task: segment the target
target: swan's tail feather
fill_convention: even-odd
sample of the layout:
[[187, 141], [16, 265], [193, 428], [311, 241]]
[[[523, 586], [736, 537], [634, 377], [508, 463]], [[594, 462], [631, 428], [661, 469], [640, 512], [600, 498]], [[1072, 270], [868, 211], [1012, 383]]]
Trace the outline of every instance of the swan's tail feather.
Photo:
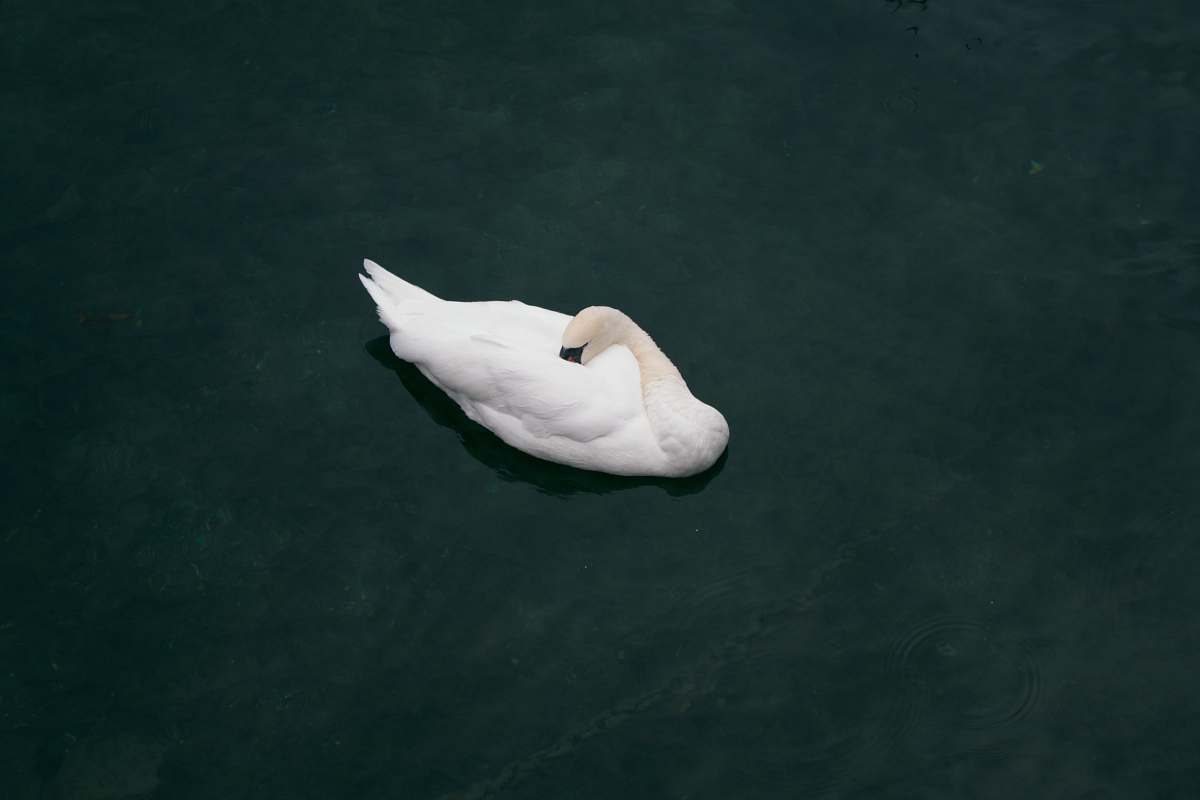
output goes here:
[[386, 294], [391, 296], [393, 303], [417, 301], [436, 301], [440, 298], [400, 278], [369, 259], [364, 259], [363, 268], [371, 278]]
[[401, 329], [401, 315], [396, 307], [396, 301], [383, 288], [370, 278], [359, 274], [359, 279], [377, 306], [378, 314], [381, 321], [390, 331], [395, 332]]

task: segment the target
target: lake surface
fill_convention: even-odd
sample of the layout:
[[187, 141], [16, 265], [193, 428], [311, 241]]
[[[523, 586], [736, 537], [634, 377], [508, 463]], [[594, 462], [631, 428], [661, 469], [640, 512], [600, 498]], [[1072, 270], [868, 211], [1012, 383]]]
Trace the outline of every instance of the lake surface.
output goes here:
[[[1192, 2], [898, 1], [644, 3], [116, 2], [10, 0], [0, 10], [0, 420], [0, 796], [31, 798], [1186, 798], [1200, 785], [1200, 46], [1200, 13]], [[592, 303], [619, 306], [647, 329], [733, 429], [729, 452], [709, 474], [683, 482], [619, 479], [543, 464], [502, 445], [390, 352], [356, 272], [365, 256], [446, 298], [519, 299], [570, 313]]]

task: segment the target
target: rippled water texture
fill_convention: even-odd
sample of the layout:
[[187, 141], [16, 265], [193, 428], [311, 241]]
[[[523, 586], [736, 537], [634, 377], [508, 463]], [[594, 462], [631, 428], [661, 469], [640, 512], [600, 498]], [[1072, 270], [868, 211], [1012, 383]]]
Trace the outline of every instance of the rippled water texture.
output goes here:
[[[832, 0], [828, 2], [516, 3], [8, 0], [0, 9], [0, 799], [168, 798], [1195, 798], [1200, 781], [1196, 537], [1200, 503], [1200, 11], [1186, 2]], [[446, 298], [514, 298], [568, 312], [599, 303], [623, 308], [658, 340], [700, 396], [725, 412], [734, 433], [729, 452], [710, 473], [685, 481], [619, 479], [540, 463], [499, 443], [391, 352], [355, 273], [366, 256]]]

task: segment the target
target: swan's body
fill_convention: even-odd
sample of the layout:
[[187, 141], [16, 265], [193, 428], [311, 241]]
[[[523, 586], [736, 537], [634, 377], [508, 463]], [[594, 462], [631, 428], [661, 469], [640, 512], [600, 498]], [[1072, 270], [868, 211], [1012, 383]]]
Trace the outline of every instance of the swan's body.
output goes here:
[[390, 330], [390, 347], [398, 357], [412, 363], [461, 407], [468, 417], [489, 429], [510, 445], [542, 459], [617, 475], [680, 477], [696, 474], [710, 467], [724, 451], [730, 435], [723, 415], [694, 397], [677, 369], [644, 331], [618, 310], [600, 307], [585, 308], [576, 318], [516, 301], [448, 302], [404, 281], [368, 260], [360, 279], [378, 307], [380, 319]]

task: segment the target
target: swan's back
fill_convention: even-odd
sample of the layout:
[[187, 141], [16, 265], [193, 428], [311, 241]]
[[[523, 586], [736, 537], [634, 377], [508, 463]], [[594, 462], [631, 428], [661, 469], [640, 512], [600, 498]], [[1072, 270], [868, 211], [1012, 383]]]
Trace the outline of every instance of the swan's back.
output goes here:
[[358, 276], [378, 307], [381, 320], [393, 335], [393, 348], [400, 358], [417, 364], [438, 356], [437, 347], [444, 342], [472, 336], [489, 337], [517, 347], [556, 352], [563, 332], [571, 319], [566, 315], [513, 300], [470, 302], [446, 301], [396, 276], [368, 259], [363, 265], [370, 278]]

